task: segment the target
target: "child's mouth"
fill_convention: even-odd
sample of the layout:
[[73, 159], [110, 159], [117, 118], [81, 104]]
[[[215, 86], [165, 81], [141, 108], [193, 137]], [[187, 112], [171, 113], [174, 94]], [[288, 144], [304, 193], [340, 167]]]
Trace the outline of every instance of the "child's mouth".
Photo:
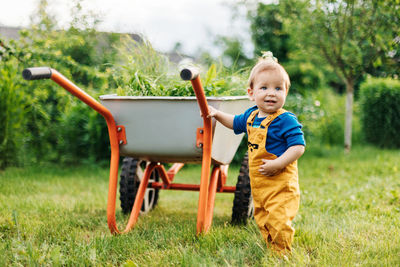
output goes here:
[[277, 102], [273, 100], [272, 100], [265, 100], [264, 102], [271, 104], [273, 104]]

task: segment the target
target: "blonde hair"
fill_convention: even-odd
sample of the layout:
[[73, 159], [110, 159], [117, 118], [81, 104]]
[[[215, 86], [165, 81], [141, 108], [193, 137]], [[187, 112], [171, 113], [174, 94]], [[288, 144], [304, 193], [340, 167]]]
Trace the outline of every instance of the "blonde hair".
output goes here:
[[290, 83], [290, 79], [288, 74], [282, 65], [278, 63], [277, 57], [273, 57], [273, 53], [269, 51], [265, 52], [263, 51], [261, 56], [255, 66], [251, 70], [248, 82], [250, 88], [253, 89], [254, 80], [257, 74], [264, 71], [271, 70], [280, 70], [282, 73], [284, 77], [284, 83], [288, 92], [291, 84]]

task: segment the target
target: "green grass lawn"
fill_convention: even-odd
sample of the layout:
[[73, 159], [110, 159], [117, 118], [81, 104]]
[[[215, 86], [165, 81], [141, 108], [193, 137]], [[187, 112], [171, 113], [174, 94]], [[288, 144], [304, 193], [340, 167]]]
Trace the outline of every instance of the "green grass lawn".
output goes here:
[[[108, 169], [85, 166], [76, 167], [50, 166], [10, 168], [0, 173], [0, 266], [63, 265], [81, 265], [169, 266], [173, 265], [194, 266], [264, 266], [278, 265], [315, 266], [400, 266], [400, 150], [380, 150], [369, 147], [355, 147], [350, 155], [344, 155], [341, 148], [321, 149], [309, 149], [299, 162], [302, 197], [300, 211], [294, 222], [296, 231], [292, 254], [286, 258], [275, 257], [267, 249], [253, 220], [246, 226], [231, 226], [230, 222], [233, 194], [218, 194], [216, 199], [213, 226], [207, 236], [195, 236], [198, 192], [161, 191], [158, 205], [152, 212], [139, 218], [139, 222], [131, 233], [120, 236], [112, 236], [107, 228], [106, 215], [106, 206], [108, 187]], [[199, 183], [200, 166], [187, 166], [176, 176], [176, 182]], [[228, 184], [235, 185], [238, 168], [231, 167]], [[117, 219], [122, 229], [127, 219], [118, 208]]]

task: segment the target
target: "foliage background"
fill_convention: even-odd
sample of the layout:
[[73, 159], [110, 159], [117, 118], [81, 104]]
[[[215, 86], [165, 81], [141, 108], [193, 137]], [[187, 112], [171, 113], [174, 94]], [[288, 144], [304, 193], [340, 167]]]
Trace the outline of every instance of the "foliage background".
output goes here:
[[[389, 37], [376, 31], [374, 35], [384, 47], [355, 83], [353, 142], [359, 145], [349, 154], [343, 154], [345, 107], [345, 85], [326, 61], [316, 53], [315, 47], [298, 47], [300, 20], [294, 21], [287, 6], [256, 3], [255, 9], [248, 9], [255, 49], [252, 55], [244, 54], [242, 41], [234, 36], [219, 36], [217, 44], [225, 49], [220, 58], [211, 58], [206, 52], [198, 60], [203, 67], [202, 77], [207, 95], [233, 95], [244, 94], [249, 69], [262, 51], [272, 50], [291, 75], [292, 84], [285, 108], [295, 113], [303, 125], [307, 143], [306, 154], [299, 159], [302, 194], [302, 208], [295, 220], [296, 230], [293, 254], [287, 258], [279, 258], [270, 254], [254, 223], [241, 228], [229, 224], [233, 194], [221, 194], [217, 197], [212, 233], [198, 238], [194, 234], [196, 199], [191, 192], [164, 191], [161, 202], [147, 217], [142, 215], [134, 232], [116, 237], [108, 234], [105, 215], [109, 149], [106, 125], [102, 117], [51, 81], [24, 81], [21, 76], [23, 68], [43, 65], [55, 68], [95, 98], [102, 94], [159, 95], [192, 95], [191, 88], [178, 78], [178, 66], [168, 61], [166, 56], [155, 51], [147, 41], [135, 42], [125, 35], [97, 32], [97, 16], [83, 14], [78, 0], [74, 1], [72, 24], [65, 29], [58, 28], [55, 20], [47, 11], [47, 0], [41, 0], [36, 17], [29, 29], [22, 30], [18, 41], [6, 41], [0, 35], [0, 241], [0, 263], [7, 265], [116, 265], [131, 266], [178, 265], [321, 266], [359, 265], [376, 266], [399, 266], [400, 197], [398, 137], [399, 128], [399, 69], [400, 63], [399, 36]], [[177, 182], [198, 183], [199, 166], [187, 166], [177, 176]], [[379, 5], [391, 4], [396, 6], [386, 18], [390, 22], [399, 22], [399, 1], [373, 1]], [[300, 1], [290, 1], [299, 13], [310, 3], [335, 3], [335, 1]], [[235, 184], [238, 170], [238, 165], [230, 167], [229, 184]], [[235, 163], [239, 161], [247, 146], [242, 146]], [[117, 221], [122, 222], [128, 219], [118, 212]], [[367, 142], [390, 149], [368, 146]], [[356, 54], [363, 56], [361, 48]]]
[[[97, 32], [96, 27], [99, 21], [96, 15], [83, 13], [79, 1], [74, 1], [72, 23], [65, 29], [59, 29], [55, 19], [47, 10], [47, 0], [40, 0], [37, 15], [29, 28], [21, 31], [19, 41], [5, 40], [0, 36], [0, 168], [43, 162], [71, 163], [88, 162], [107, 163], [109, 152], [107, 129], [102, 117], [75, 99], [52, 81], [25, 82], [20, 75], [24, 68], [34, 66], [52, 66], [95, 98], [103, 94], [116, 93], [120, 95], [165, 95], [172, 96], [193, 95], [189, 83], [181, 81], [178, 75], [178, 65], [169, 61], [167, 56], [154, 50], [144, 36], [140, 42], [131, 39], [128, 35]], [[307, 143], [328, 146], [342, 145], [344, 136], [345, 102], [344, 94], [345, 84], [335, 73], [334, 69], [314, 50], [312, 45], [303, 42], [297, 33], [302, 26], [295, 19], [298, 13], [309, 8], [307, 1], [293, 1], [293, 6], [257, 3], [249, 9], [248, 18], [251, 25], [250, 29], [255, 49], [252, 56], [244, 54], [242, 41], [234, 36], [219, 36], [215, 44], [225, 48], [220, 58], [212, 58], [206, 53], [196, 60], [202, 65], [202, 80], [207, 95], [244, 95], [249, 70], [262, 51], [272, 50], [291, 76], [292, 85], [285, 108], [295, 113], [303, 125]], [[384, 50], [375, 57], [374, 63], [367, 66], [366, 73], [373, 76], [388, 77], [398, 81], [399, 51], [400, 36], [392, 38], [386, 33], [376, 32], [375, 37]], [[356, 143], [363, 144], [371, 138], [366, 138], [368, 123], [361, 124], [360, 118], [364, 118], [367, 110], [366, 103], [361, 110], [358, 98], [360, 85], [364, 82], [366, 76], [362, 74], [355, 84], [355, 101], [352, 139]], [[396, 22], [400, 18], [393, 16], [399, 5], [396, 1], [391, 3], [395, 10], [390, 14], [386, 0], [377, 3], [384, 11], [387, 19]], [[242, 146], [240, 155], [246, 149]], [[394, 146], [391, 142], [386, 147]]]

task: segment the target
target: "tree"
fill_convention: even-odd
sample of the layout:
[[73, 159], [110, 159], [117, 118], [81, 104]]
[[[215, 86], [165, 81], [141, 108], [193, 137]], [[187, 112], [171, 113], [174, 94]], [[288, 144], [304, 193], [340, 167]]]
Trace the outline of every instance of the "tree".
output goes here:
[[281, 2], [284, 13], [288, 14], [286, 24], [292, 37], [296, 38], [297, 47], [310, 55], [318, 55], [332, 67], [335, 73], [346, 85], [346, 109], [344, 146], [347, 153], [351, 148], [351, 141], [354, 88], [355, 82], [373, 67], [377, 66], [394, 58], [393, 51], [399, 51], [399, 45], [400, 1], [396, 0], [365, 0], [341, 0], [337, 1], [327, 0], [311, 1], [307, 0], [290, 0]]
[[274, 4], [268, 4], [258, 3], [256, 10], [248, 12], [248, 18], [251, 24], [251, 34], [254, 45], [254, 54], [256, 58], [260, 56], [262, 51], [273, 51], [275, 57], [277, 57], [280, 62], [286, 62], [288, 59], [288, 52], [291, 50], [289, 46], [289, 35], [283, 30], [283, 21], [284, 15], [282, 15], [282, 11], [278, 5]]
[[251, 61], [246, 55], [244, 51], [242, 43], [240, 39], [236, 37], [219, 36], [217, 40], [216, 39], [216, 44], [223, 48], [222, 57], [225, 65], [233, 69], [241, 69], [249, 65]]
[[311, 90], [315, 90], [321, 87], [326, 80], [325, 78], [330, 77], [324, 70], [319, 63], [315, 64], [315, 60], [312, 57], [304, 55], [304, 53], [291, 44], [293, 40], [290, 33], [284, 25], [286, 14], [285, 10], [278, 3], [266, 4], [255, 1], [251, 4], [248, 0], [246, 3], [241, 3], [247, 7], [247, 18], [250, 23], [250, 28], [251, 36], [254, 46], [253, 54], [255, 59], [262, 55], [261, 51], [272, 51], [274, 55], [289, 73], [291, 81], [291, 92], [298, 93], [305, 95]]

